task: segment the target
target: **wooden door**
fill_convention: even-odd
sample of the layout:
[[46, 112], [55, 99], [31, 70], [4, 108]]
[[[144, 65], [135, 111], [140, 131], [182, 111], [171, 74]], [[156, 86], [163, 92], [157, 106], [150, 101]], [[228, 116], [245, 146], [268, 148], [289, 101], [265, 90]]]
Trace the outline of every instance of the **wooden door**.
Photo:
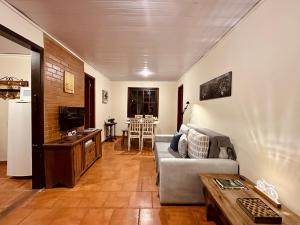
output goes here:
[[177, 129], [179, 132], [180, 127], [183, 122], [183, 85], [180, 85], [182, 86], [178, 87], [178, 99], [177, 116]]
[[87, 74], [85, 74], [85, 126], [83, 127], [88, 128], [94, 128], [95, 126], [95, 78], [94, 78]]

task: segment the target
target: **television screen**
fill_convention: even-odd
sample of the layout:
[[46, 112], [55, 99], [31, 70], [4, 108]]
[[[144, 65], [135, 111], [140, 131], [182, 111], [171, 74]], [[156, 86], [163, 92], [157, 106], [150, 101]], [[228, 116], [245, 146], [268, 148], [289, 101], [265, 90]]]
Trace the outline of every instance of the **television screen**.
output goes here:
[[59, 109], [59, 120], [60, 130], [63, 131], [67, 131], [74, 128], [79, 127], [84, 125], [84, 120], [85, 108], [83, 107], [70, 107], [60, 106]]

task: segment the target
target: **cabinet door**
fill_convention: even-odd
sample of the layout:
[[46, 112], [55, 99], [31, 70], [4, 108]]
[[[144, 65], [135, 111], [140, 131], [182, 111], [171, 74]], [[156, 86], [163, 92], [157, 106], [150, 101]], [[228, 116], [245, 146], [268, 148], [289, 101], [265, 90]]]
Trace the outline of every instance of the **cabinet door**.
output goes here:
[[82, 151], [82, 143], [79, 144], [75, 146], [74, 147], [74, 173], [75, 179], [78, 179], [80, 176], [83, 169]]

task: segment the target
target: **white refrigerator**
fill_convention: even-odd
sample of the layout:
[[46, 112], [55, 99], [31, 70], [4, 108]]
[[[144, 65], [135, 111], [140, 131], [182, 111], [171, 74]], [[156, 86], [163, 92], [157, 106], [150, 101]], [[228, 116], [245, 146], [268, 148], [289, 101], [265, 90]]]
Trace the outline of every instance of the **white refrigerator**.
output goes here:
[[32, 176], [32, 140], [31, 117], [31, 102], [19, 102], [15, 100], [10, 100], [8, 106], [8, 131], [7, 154], [7, 176]]

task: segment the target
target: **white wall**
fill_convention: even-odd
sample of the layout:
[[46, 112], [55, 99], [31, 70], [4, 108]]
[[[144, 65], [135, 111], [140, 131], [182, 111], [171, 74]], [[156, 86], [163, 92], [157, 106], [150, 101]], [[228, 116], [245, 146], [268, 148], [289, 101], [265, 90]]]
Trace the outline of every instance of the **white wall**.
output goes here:
[[154, 87], [159, 88], [159, 119], [160, 123], [156, 128], [156, 134], [167, 133], [174, 133], [176, 129], [177, 117], [177, 89], [176, 82], [169, 82], [131, 81], [113, 81], [112, 84], [112, 92], [108, 92], [111, 97], [108, 101], [112, 101], [112, 112], [110, 116], [116, 119], [117, 125], [117, 135], [121, 135], [121, 129], [127, 129], [127, 125], [123, 122], [127, 119], [127, 107], [128, 87]]
[[111, 115], [112, 103], [111, 99], [109, 99], [108, 104], [103, 104], [102, 101], [102, 89], [106, 90], [110, 93], [112, 92], [111, 81], [106, 77], [97, 71], [92, 67], [85, 63], [84, 64], [84, 69], [85, 73], [86, 73], [94, 77], [95, 77], [95, 83], [96, 101], [95, 99], [96, 107], [96, 127], [101, 129], [103, 130], [102, 135], [102, 140], [104, 140], [104, 120], [108, 118], [109, 115]]
[[[197, 63], [179, 80], [178, 85], [184, 83], [184, 98], [194, 104], [193, 110], [189, 110], [185, 117], [185, 122], [189, 119], [194, 123], [221, 132], [230, 136], [236, 148], [242, 174], [254, 181], [262, 177], [276, 186], [279, 192], [281, 201], [294, 211], [300, 215], [299, 203], [300, 199], [299, 191], [300, 187], [300, 122], [299, 118], [300, 106], [300, 71], [299, 67], [300, 51], [300, 0], [265, 0], [260, 4], [205, 56]], [[233, 71], [233, 78], [232, 97], [199, 102], [199, 85], [229, 71]]]
[[[0, 54], [0, 77], [11, 76], [31, 82], [31, 55], [15, 55], [9, 54], [11, 55]], [[7, 147], [8, 117], [8, 100], [0, 99], [0, 155], [0, 161], [7, 161]]]
[[31, 23], [27, 19], [22, 16], [21, 16], [14, 10], [5, 2], [4, 1], [0, 1], [0, 20], [1, 24], [17, 33], [22, 36], [42, 47], [44, 46], [43, 39], [43, 32], [36, 26]]

